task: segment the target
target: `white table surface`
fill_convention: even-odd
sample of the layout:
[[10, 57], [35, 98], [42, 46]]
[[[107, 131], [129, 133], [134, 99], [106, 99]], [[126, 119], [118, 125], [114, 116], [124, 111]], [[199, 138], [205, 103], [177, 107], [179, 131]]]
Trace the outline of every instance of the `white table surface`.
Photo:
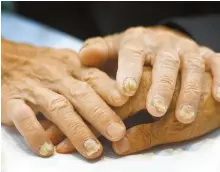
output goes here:
[[[128, 156], [120, 158], [116, 156], [108, 146], [105, 146], [105, 154], [99, 161], [91, 162], [85, 161], [79, 154], [65, 155], [55, 154], [53, 157], [45, 159], [37, 157], [29, 150], [24, 141], [17, 131], [8, 129], [2, 126], [1, 138], [2, 158], [2, 171], [7, 172], [74, 172], [78, 171], [85, 172], [119, 172], [123, 171], [148, 172], [214, 172], [220, 172], [220, 129], [198, 140], [189, 142], [176, 146], [161, 147], [135, 155]], [[2, 35], [3, 37], [13, 41], [29, 43], [40, 46], [46, 46], [67, 48], [71, 48], [78, 51], [82, 45], [81, 41], [71, 36], [22, 17], [8, 13], [2, 13]]]

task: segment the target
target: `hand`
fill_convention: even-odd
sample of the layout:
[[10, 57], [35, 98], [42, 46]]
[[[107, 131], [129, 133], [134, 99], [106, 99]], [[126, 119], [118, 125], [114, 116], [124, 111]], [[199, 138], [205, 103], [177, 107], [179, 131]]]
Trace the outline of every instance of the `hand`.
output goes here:
[[53, 154], [54, 147], [44, 129], [35, 116], [38, 112], [42, 112], [46, 118], [53, 122], [70, 140], [76, 149], [85, 157], [89, 159], [98, 157], [102, 152], [102, 146], [98, 140], [87, 126], [83, 119], [92, 125], [108, 139], [111, 141], [119, 141], [124, 135], [126, 130], [124, 125], [120, 118], [115, 113], [104, 101], [113, 106], [119, 106], [127, 101], [126, 97], [120, 94], [116, 86], [115, 82], [104, 73], [98, 70], [90, 68], [83, 68], [75, 52], [67, 49], [39, 48], [25, 44], [19, 44], [4, 40], [2, 40], [2, 123], [6, 125], [14, 125], [24, 137], [31, 149], [40, 156], [49, 156]]
[[156, 117], [161, 117], [166, 113], [173, 96], [178, 73], [180, 70], [181, 76], [181, 91], [177, 100], [176, 110], [175, 114], [178, 120], [183, 123], [189, 123], [193, 121], [198, 113], [199, 102], [201, 95], [202, 85], [205, 69], [205, 63], [207, 67], [207, 71], [211, 70], [213, 77], [213, 86], [212, 91], [215, 99], [220, 102], [220, 71], [218, 68], [220, 65], [220, 54], [215, 53], [209, 49], [204, 47], [200, 47], [192, 40], [177, 32], [164, 27], [151, 27], [147, 28], [139, 27], [131, 28], [119, 34], [116, 34], [104, 37], [91, 38], [86, 41], [80, 52], [80, 56], [81, 60], [84, 65], [99, 67], [106, 63], [109, 64], [108, 60], [118, 60], [118, 66], [116, 79], [120, 89], [123, 94], [129, 96], [134, 95], [138, 87], [142, 73], [144, 65], [150, 65], [153, 67], [152, 76], [152, 83], [150, 91], [147, 96], [146, 107], [150, 114]]
[[[199, 104], [198, 113], [196, 117], [194, 122], [190, 124], [183, 124], [176, 120], [175, 115], [175, 106], [178, 96], [180, 92], [180, 85], [181, 87], [180, 77], [177, 78], [177, 82], [172, 101], [170, 107], [167, 112], [166, 115], [155, 121], [154, 123], [139, 125], [129, 129], [127, 132], [125, 137], [121, 140], [113, 143], [113, 148], [116, 153], [120, 155], [126, 155], [130, 154], [150, 148], [154, 146], [164, 144], [178, 142], [187, 140], [201, 136], [210, 132], [215, 129], [220, 128], [220, 103], [214, 100], [211, 91], [212, 79], [210, 73], [205, 73], [203, 83], [202, 92]], [[144, 70], [140, 84], [140, 85], [135, 95], [129, 99], [127, 103], [120, 107], [114, 108], [114, 111], [119, 115], [121, 119], [125, 119], [139, 111], [145, 108], [146, 100], [146, 96], [149, 91], [151, 85], [152, 79], [152, 70], [148, 68], [144, 68]], [[68, 138], [63, 141], [57, 146], [57, 152], [62, 153], [70, 153], [76, 150], [71, 143]], [[54, 138], [54, 141], [58, 140], [62, 140], [62, 134], [55, 126], [51, 125], [51, 129], [50, 136]], [[92, 130], [97, 137], [101, 134], [93, 129]]]

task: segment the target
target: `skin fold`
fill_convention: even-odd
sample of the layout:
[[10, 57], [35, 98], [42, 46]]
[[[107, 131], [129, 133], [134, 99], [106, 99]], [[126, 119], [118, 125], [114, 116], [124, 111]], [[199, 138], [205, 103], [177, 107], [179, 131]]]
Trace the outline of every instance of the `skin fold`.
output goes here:
[[[181, 72], [181, 84], [182, 84], [179, 96], [176, 103], [176, 114], [179, 121], [183, 123], [189, 123], [193, 121], [198, 109], [202, 86], [202, 80], [205, 70], [212, 73], [213, 80], [212, 89], [214, 98], [220, 102], [220, 72], [219, 68], [220, 62], [220, 54], [198, 44], [195, 41], [179, 32], [166, 27], [157, 26], [155, 27], [144, 27], [140, 26], [129, 28], [122, 32], [102, 37], [96, 37], [87, 39], [79, 53], [82, 64], [87, 66], [100, 68], [104, 64], [110, 65], [105, 61], [116, 60], [118, 68], [117, 67], [116, 79], [118, 86], [123, 94], [129, 96], [133, 95], [138, 87], [144, 66], [152, 66], [152, 81], [151, 90], [146, 98], [146, 108], [151, 115], [157, 117], [163, 116], [166, 112], [172, 99], [177, 78], [179, 71]], [[102, 70], [106, 71], [103, 67]]]
[[[212, 95], [218, 76], [214, 70], [219, 62], [218, 56], [212, 52], [214, 61], [207, 62], [209, 69], [214, 79], [211, 78], [211, 74], [200, 75], [201, 83], [192, 82], [201, 88], [201, 94], [198, 105], [198, 110], [195, 120], [192, 124], [182, 124], [180, 118], [180, 113], [175, 113], [179, 95], [181, 93], [180, 88], [190, 88], [187, 93], [195, 96], [194, 87], [185, 87], [183, 83], [183, 77], [178, 76], [173, 90], [172, 99], [166, 113], [152, 124], [140, 125], [129, 129], [125, 136], [125, 128], [121, 120], [125, 119], [139, 111], [146, 108], [146, 104], [151, 104], [147, 97], [152, 89], [153, 77], [153, 71], [158, 71], [153, 65], [153, 68], [144, 68], [144, 72], [140, 75], [140, 82], [130, 98], [120, 92], [117, 87], [115, 80], [111, 79], [108, 75], [96, 68], [89, 68], [82, 66], [77, 54], [73, 51], [66, 49], [57, 49], [42, 47], [37, 47], [25, 44], [20, 44], [2, 40], [2, 123], [9, 126], [14, 125], [24, 137], [31, 149], [40, 156], [46, 157], [53, 155], [53, 145], [57, 145], [56, 152], [63, 153], [69, 153], [76, 150], [82, 154], [86, 159], [93, 159], [99, 157], [102, 152], [102, 146], [96, 137], [103, 135], [108, 139], [113, 142], [113, 148], [118, 155], [125, 155], [140, 151], [157, 145], [188, 140], [210, 132], [219, 127], [219, 106], [218, 99], [214, 99]], [[85, 57], [85, 46], [86, 48], [86, 54], [95, 57], [100, 60], [102, 53], [111, 52], [111, 46], [108, 51], [102, 49], [103, 45], [97, 44], [96, 39], [83, 47]], [[139, 35], [140, 29], [132, 29], [124, 35]], [[47, 120], [39, 121], [35, 117], [38, 112], [43, 113]], [[170, 33], [164, 35], [163, 42], [175, 42], [169, 37]], [[131, 91], [134, 87], [134, 83], [129, 81], [128, 86]], [[118, 50], [111, 55], [117, 62], [117, 55], [114, 56]], [[157, 30], [150, 30], [153, 38]], [[199, 54], [202, 48], [205, 55], [208, 50], [200, 47]], [[111, 35], [105, 40], [112, 41]], [[114, 44], [110, 44], [117, 47], [120, 41]], [[115, 36], [120, 40], [123, 35]], [[81, 49], [80, 57], [82, 58], [83, 54]], [[63, 140], [64, 135], [69, 138]], [[159, 34], [164, 34], [163, 29]], [[211, 64], [216, 64], [213, 69]], [[172, 36], [179, 38], [177, 34]], [[116, 64], [113, 69], [117, 70]], [[111, 65], [108, 65], [112, 72]], [[107, 55], [105, 60], [109, 60]], [[86, 61], [86, 57], [81, 61]], [[187, 110], [185, 114], [190, 113]], [[187, 115], [183, 116], [187, 119]], [[157, 53], [156, 48], [154, 53]]]
[[[44, 47], [38, 47], [27, 44], [17, 43], [2, 39], [1, 42], [1, 68], [2, 74], [1, 78], [2, 94], [2, 116], [1, 120], [2, 124], [9, 126], [15, 126], [22, 135], [33, 152], [40, 156], [45, 157], [51, 156], [54, 152], [54, 146], [52, 143], [56, 144], [55, 140], [58, 142], [57, 138], [64, 133], [71, 141], [71, 142], [82, 155], [88, 159], [92, 159], [98, 157], [102, 152], [102, 145], [87, 126], [86, 123], [90, 123], [109, 140], [114, 141], [120, 140], [125, 134], [126, 128], [121, 120], [110, 107], [109, 105], [115, 106], [119, 106], [127, 101], [127, 98], [121, 94], [117, 88], [115, 81], [103, 72], [94, 68], [87, 68], [82, 66], [76, 52], [69, 49], [59, 49]], [[42, 113], [46, 119], [50, 120], [56, 127], [43, 128], [48, 125], [40, 124], [37, 118], [38, 111]], [[58, 135], [55, 137], [49, 137], [54, 130]]]
[[[201, 136], [210, 132], [220, 127], [220, 103], [215, 100], [212, 95], [212, 78], [210, 73], [205, 73], [203, 80], [202, 95], [200, 100], [199, 109], [196, 117], [194, 122], [190, 124], [185, 124], [181, 123], [176, 119], [175, 114], [175, 107], [177, 99], [180, 89], [181, 82], [178, 76], [176, 87], [173, 98], [171, 102], [171, 105], [164, 117], [160, 118], [153, 123], [135, 126], [129, 129], [128, 130], [125, 137], [121, 140], [113, 143], [113, 148], [115, 152], [119, 155], [126, 155], [138, 152], [143, 150], [148, 149], [154, 146], [163, 144], [174, 143], [189, 140]], [[151, 85], [152, 75], [152, 68], [144, 68], [144, 70], [140, 84], [139, 88], [134, 96], [129, 99], [127, 103], [120, 107], [113, 108], [116, 113], [120, 118], [124, 120], [130, 116], [134, 115], [139, 111], [145, 108], [146, 100], [146, 96], [149, 91]], [[68, 139], [67, 138], [57, 146], [57, 152], [62, 153], [70, 153], [76, 150]], [[100, 133], [99, 133], [93, 129], [92, 130], [96, 136], [100, 136]], [[56, 135], [56, 131], [52, 134]]]

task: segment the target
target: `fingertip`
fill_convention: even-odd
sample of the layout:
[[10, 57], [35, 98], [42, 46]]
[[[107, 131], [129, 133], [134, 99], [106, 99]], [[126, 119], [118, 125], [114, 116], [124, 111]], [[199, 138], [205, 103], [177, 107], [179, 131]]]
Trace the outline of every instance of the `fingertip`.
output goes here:
[[56, 146], [56, 152], [62, 154], [69, 154], [75, 152], [76, 152], [76, 150], [74, 146], [73, 145], [69, 140], [65, 139], [65, 140], [61, 142], [61, 143]]
[[107, 136], [107, 138], [111, 141], [116, 142], [114, 141], [118, 141], [124, 137], [126, 133], [126, 128], [123, 122], [110, 122], [107, 126], [106, 132]]
[[103, 64], [105, 61], [108, 54], [108, 49], [107, 49], [106, 45], [99, 41], [98, 41], [94, 43], [87, 43], [87, 45], [82, 47], [82, 48], [79, 53], [80, 58], [82, 63], [87, 66], [90, 66], [97, 67]]
[[86, 151], [85, 150], [86, 156], [86, 158], [89, 159], [93, 159], [97, 158], [102, 154], [103, 150], [103, 148], [101, 144], [98, 140], [91, 139], [87, 139], [84, 143], [83, 146], [84, 144], [84, 148]]
[[[133, 96], [136, 92], [138, 88], [138, 84], [135, 78], [131, 77], [127, 77], [121, 78], [121, 77], [117, 77], [117, 84], [119, 89], [124, 96], [128, 96], [129, 97]], [[118, 76], [118, 72], [119, 73], [118, 71], [117, 76]]]
[[148, 111], [152, 116], [156, 117], [160, 117], [164, 116], [166, 112], [168, 107], [167, 106], [163, 98], [160, 96], [159, 95], [155, 96], [152, 99], [150, 92], [147, 97], [147, 102], [146, 100], [147, 105], [146, 106]]
[[190, 105], [183, 105], [179, 108], [177, 108], [175, 115], [178, 121], [184, 124], [188, 124], [192, 123], [195, 119], [197, 114], [194, 108]]
[[39, 148], [39, 151], [38, 152], [39, 156], [44, 157], [49, 157], [53, 155], [54, 153], [54, 145], [49, 141], [44, 142]]
[[128, 101], [129, 97], [124, 95], [117, 90], [111, 93], [113, 94], [109, 95], [111, 96], [110, 100], [112, 101], [110, 102], [109, 102], [112, 106], [117, 107], [119, 107], [123, 105]]
[[116, 154], [121, 156], [129, 154], [130, 145], [129, 141], [126, 136], [124, 137], [119, 141], [115, 142], [112, 143], [112, 147], [113, 149]]

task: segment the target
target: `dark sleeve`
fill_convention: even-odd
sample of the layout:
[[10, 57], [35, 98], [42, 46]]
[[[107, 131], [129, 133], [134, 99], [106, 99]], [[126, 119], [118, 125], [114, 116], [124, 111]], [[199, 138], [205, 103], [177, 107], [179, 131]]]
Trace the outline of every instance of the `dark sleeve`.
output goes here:
[[216, 51], [220, 52], [220, 14], [215, 14], [217, 15], [211, 15], [195, 17], [179, 18], [175, 18], [163, 21], [162, 24], [169, 27], [180, 31], [186, 34], [187, 34], [193, 39], [201, 45], [207, 46], [208, 47]]

